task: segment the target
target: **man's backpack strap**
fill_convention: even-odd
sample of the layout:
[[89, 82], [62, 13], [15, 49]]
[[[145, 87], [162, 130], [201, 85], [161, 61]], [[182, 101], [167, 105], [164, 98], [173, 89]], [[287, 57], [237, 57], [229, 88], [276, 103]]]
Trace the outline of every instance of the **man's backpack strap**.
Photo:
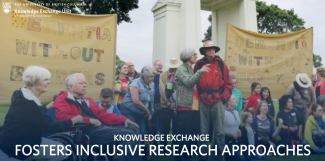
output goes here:
[[204, 62], [203, 58], [204, 59], [203, 57], [202, 60], [201, 58], [198, 65], [198, 69], [197, 70], [201, 69], [202, 65], [203, 67]]
[[[221, 76], [222, 78], [220, 79], [224, 80], [223, 75], [223, 60], [221, 59], [218, 60], [219, 71], [221, 71]], [[206, 58], [201, 58], [203, 59], [200, 59], [198, 66], [198, 70], [201, 69], [202, 65], [203, 66], [205, 62], [204, 59]]]
[[221, 73], [221, 79], [224, 80], [223, 75], [223, 61], [224, 60], [220, 59], [218, 61], [219, 70]]

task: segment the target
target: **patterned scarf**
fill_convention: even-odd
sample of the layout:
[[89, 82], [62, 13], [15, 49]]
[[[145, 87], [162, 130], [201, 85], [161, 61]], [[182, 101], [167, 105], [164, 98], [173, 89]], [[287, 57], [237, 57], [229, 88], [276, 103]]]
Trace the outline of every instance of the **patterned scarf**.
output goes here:
[[172, 72], [167, 76], [167, 83], [175, 83], [175, 74], [176, 73]]
[[229, 111], [231, 114], [232, 112], [233, 117], [234, 116], [236, 124], [238, 122], [239, 122], [234, 112], [235, 110], [230, 111], [230, 110], [229, 106], [228, 108], [227, 106], [225, 110]]
[[322, 121], [322, 117], [318, 118], [314, 116], [315, 120], [318, 122], [319, 126], [323, 129], [325, 129], [325, 124], [323, 120]]

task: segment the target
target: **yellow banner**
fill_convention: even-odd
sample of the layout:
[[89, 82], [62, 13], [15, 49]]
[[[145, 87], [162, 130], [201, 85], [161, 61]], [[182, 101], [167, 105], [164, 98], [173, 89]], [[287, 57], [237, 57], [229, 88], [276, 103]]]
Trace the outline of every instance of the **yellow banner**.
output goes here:
[[58, 11], [47, 8], [41, 5], [22, 0], [1, 0], [2, 11], [0, 11], [0, 53], [1, 57], [0, 62], [0, 103], [10, 103], [11, 96], [14, 91], [26, 85], [22, 80], [22, 75], [24, 71], [28, 66], [33, 65], [43, 66], [51, 72], [52, 76], [48, 92], [47, 92], [40, 97], [43, 102], [52, 100], [54, 94], [66, 89], [64, 84], [67, 76], [76, 72], [84, 74], [88, 84], [86, 96], [91, 97], [98, 101], [101, 88], [113, 87], [115, 68], [116, 37], [117, 19], [117, 15], [101, 15], [95, 16], [70, 14], [61, 12], [70, 12], [68, 11]]
[[226, 52], [225, 61], [230, 71], [230, 75], [234, 75], [237, 79], [237, 87], [242, 93], [244, 98], [248, 98], [251, 93], [251, 86], [252, 82], [259, 82], [262, 87], [269, 87], [273, 99], [279, 99], [284, 94], [286, 94], [288, 86], [295, 81], [296, 73], [307, 73], [311, 78], [313, 66], [313, 28], [306, 29], [298, 32], [272, 35], [266, 34], [261, 34], [245, 30], [232, 25], [228, 24], [227, 29]]

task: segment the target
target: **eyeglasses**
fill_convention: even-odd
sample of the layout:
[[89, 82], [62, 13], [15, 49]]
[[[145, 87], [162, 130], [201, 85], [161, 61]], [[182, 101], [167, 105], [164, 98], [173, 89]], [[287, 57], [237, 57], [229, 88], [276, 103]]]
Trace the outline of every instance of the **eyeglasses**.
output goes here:
[[134, 65], [130, 65], [128, 66], [126, 67], [128, 68], [134, 68]]

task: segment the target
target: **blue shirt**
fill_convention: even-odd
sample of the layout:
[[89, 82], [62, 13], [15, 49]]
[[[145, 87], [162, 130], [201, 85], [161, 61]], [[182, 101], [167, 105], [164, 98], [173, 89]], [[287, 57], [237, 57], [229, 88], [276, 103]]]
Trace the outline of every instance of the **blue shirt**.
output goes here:
[[[135, 82], [133, 82], [129, 85], [135, 87], [139, 89], [139, 87], [137, 83]], [[144, 105], [148, 108], [149, 107], [150, 97], [149, 93], [148, 96], [148, 102]], [[148, 86], [144, 85], [148, 88], [150, 87]]]
[[[112, 106], [114, 106], [110, 108], [113, 108], [113, 113], [118, 114], [116, 115], [121, 115], [120, 111], [119, 110], [115, 104], [111, 103]], [[101, 107], [100, 105], [100, 101], [98, 101], [95, 103]]]
[[153, 80], [155, 89], [154, 99], [154, 103], [160, 103], [160, 96], [161, 98], [160, 93], [159, 86], [160, 74], [156, 74], [154, 77], [154, 82]]

